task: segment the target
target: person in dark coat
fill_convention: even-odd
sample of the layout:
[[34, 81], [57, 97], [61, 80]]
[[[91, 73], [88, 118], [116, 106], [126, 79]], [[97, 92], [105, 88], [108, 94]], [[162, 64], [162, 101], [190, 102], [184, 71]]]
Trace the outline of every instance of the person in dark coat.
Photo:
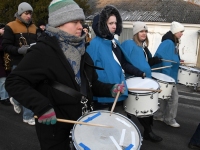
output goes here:
[[92, 59], [90, 57], [85, 51], [85, 36], [81, 36], [82, 28], [82, 22], [85, 18], [83, 11], [73, 0], [65, 0], [61, 1], [53, 0], [49, 6], [49, 14], [48, 25], [44, 34], [38, 39], [37, 43], [30, 48], [24, 58], [18, 66], [9, 76], [6, 81], [6, 88], [10, 95], [19, 100], [23, 105], [32, 110], [37, 117], [36, 122], [36, 130], [40, 144], [42, 150], [69, 150], [70, 138], [69, 140], [70, 131], [73, 127], [73, 125], [64, 123], [57, 122], [57, 118], [76, 120], [86, 113], [91, 105], [93, 94], [97, 96], [115, 96], [119, 90], [122, 94], [124, 90], [123, 84], [112, 83], [108, 84], [100, 82], [94, 68]]
[[[36, 27], [33, 23], [32, 21], [32, 17], [33, 9], [31, 5], [26, 2], [23, 2], [18, 5], [18, 9], [16, 13], [15, 14], [16, 19], [15, 20], [8, 23], [5, 27], [5, 31], [2, 44], [4, 52], [8, 54], [9, 55], [10, 63], [6, 63], [5, 66], [10, 66], [6, 68], [11, 68], [13, 71], [24, 57], [29, 47], [36, 42], [37, 39], [36, 34]], [[22, 105], [23, 111], [23, 122], [28, 124], [29, 125], [35, 125], [35, 120], [33, 116], [33, 112]], [[10, 99], [11, 104], [13, 104], [14, 110], [18, 115], [21, 111], [21, 105], [18, 101], [18, 99], [14, 99], [12, 96]]]
[[199, 124], [196, 129], [196, 130], [191, 138], [189, 143], [188, 146], [189, 148], [197, 150], [200, 150], [200, 122]]
[[43, 20], [39, 20], [37, 24], [37, 31], [36, 29], [37, 38], [39, 38], [43, 32], [44, 32], [46, 28], [46, 24]]
[[11, 105], [9, 98], [9, 96], [6, 90], [5, 89], [5, 82], [6, 78], [9, 73], [10, 72], [5, 70], [4, 57], [4, 52], [2, 47], [2, 43], [4, 31], [5, 24], [1, 23], [0, 24], [0, 95], [1, 101], [0, 99], [1, 104], [8, 106]]

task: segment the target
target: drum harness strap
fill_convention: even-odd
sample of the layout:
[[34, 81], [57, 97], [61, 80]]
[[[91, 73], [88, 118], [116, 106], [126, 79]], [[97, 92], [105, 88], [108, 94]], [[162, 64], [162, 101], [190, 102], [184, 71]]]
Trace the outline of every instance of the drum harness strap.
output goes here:
[[[80, 99], [81, 104], [85, 105], [82, 108], [82, 115], [84, 115], [88, 114], [90, 110], [88, 110], [87, 101], [88, 103], [87, 95], [86, 80], [89, 82], [89, 86], [91, 87], [92, 86], [89, 80], [85, 71], [83, 71], [85, 76], [82, 76], [82, 78], [87, 78], [86, 79], [85, 81], [84, 79], [81, 81], [81, 85], [80, 92], [77, 91], [72, 88], [65, 85], [56, 81], [47, 81], [49, 85], [58, 90], [77, 99]], [[99, 70], [104, 70], [104, 69], [99, 67], [93, 66], [87, 63], [86, 64], [90, 67], [92, 67]], [[90, 108], [92, 112], [93, 110], [93, 106], [91, 104]]]
[[[90, 111], [86, 108], [88, 107], [87, 104], [88, 100], [85, 94], [82, 93], [77, 91], [70, 87], [56, 81], [48, 81], [48, 84], [54, 88], [64, 93], [73, 97], [77, 99], [80, 99], [81, 104], [83, 104], [82, 111], [82, 115], [86, 114]], [[83, 83], [82, 81], [81, 86]]]

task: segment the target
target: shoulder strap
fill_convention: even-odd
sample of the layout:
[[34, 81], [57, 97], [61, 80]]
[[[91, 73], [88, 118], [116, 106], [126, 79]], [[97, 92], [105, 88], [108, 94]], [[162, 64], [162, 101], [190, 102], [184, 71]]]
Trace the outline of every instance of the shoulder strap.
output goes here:
[[77, 98], [81, 100], [82, 96], [85, 96], [83, 95], [79, 92], [75, 90], [74, 89], [67, 86], [58, 82], [54, 81], [48, 81], [48, 84], [54, 88], [62, 92], [67, 94], [68, 95], [73, 96], [71, 97]]

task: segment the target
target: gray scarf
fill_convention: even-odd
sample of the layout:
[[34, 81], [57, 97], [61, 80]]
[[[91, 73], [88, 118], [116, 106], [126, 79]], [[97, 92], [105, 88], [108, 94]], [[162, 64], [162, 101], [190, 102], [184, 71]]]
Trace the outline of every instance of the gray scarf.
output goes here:
[[57, 28], [52, 27], [48, 25], [47, 24], [46, 31], [45, 31], [48, 35], [53, 36], [55, 36], [58, 40], [60, 47], [63, 51], [74, 72], [76, 81], [79, 85], [81, 85], [80, 70], [81, 57], [85, 52], [85, 35], [80, 37], [78, 37], [68, 34], [68, 33], [61, 30]]

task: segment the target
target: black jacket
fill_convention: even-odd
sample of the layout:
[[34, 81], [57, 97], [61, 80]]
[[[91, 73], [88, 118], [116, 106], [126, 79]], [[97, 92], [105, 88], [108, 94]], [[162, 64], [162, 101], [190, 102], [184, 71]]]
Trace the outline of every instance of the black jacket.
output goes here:
[[[80, 86], [76, 82], [74, 73], [62, 50], [61, 50], [56, 38], [54, 37], [50, 37], [45, 34], [45, 36], [39, 38], [37, 44], [31, 47], [28, 52], [24, 58], [18, 66], [7, 78], [5, 87], [9, 94], [20, 102], [24, 106], [30, 109], [39, 117], [48, 110], [53, 107], [55, 109], [56, 115], [59, 118], [69, 119], [76, 120], [81, 116], [82, 106], [83, 106], [80, 102], [80, 100], [73, 97], [57, 90], [52, 87], [48, 84], [48, 81], [56, 81], [74, 89], [77, 91], [80, 91]], [[111, 96], [110, 90], [114, 84], [105, 84], [97, 80], [98, 77], [93, 67], [93, 62], [89, 55], [85, 53], [82, 58], [81, 67], [81, 80], [85, 80], [86, 84], [87, 96], [91, 102], [93, 94], [97, 96]], [[86, 71], [87, 77], [83, 76]]]
[[29, 45], [36, 42], [37, 38], [36, 31], [36, 27], [32, 22], [28, 25], [24, 23], [18, 19], [17, 19], [14, 21], [10, 22], [6, 25], [4, 29], [5, 31], [3, 36], [3, 40], [2, 44], [4, 52], [8, 53], [10, 56], [11, 61], [11, 65], [18, 65], [18, 64], [22, 59], [24, 56], [23, 54], [19, 54], [18, 51], [20, 44], [19, 46], [20, 40], [23, 44], [23, 45], [25, 44], [24, 41], [18, 39], [21, 37], [21, 32], [22, 34], [22, 35], [26, 40], [27, 45]]

